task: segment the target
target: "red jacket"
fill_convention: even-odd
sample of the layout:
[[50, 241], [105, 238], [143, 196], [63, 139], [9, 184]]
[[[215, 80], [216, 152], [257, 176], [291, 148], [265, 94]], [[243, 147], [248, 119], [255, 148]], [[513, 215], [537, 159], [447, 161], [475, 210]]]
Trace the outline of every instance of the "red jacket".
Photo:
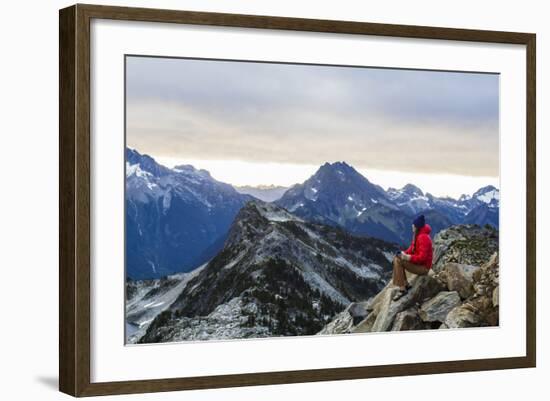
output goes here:
[[410, 262], [416, 264], [425, 266], [431, 269], [432, 265], [433, 251], [431, 237], [430, 239], [431, 228], [427, 223], [423, 227], [418, 230], [417, 234], [411, 243], [409, 247], [405, 252], [406, 254], [411, 255]]

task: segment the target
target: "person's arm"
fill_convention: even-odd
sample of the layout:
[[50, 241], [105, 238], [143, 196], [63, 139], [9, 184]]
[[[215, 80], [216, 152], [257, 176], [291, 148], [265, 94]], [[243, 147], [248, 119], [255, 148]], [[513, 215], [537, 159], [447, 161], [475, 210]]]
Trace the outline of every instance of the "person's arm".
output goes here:
[[429, 244], [429, 238], [425, 235], [419, 235], [416, 240], [417, 241], [416, 248], [416, 252], [410, 256], [409, 261], [415, 264], [425, 264], [428, 258]]

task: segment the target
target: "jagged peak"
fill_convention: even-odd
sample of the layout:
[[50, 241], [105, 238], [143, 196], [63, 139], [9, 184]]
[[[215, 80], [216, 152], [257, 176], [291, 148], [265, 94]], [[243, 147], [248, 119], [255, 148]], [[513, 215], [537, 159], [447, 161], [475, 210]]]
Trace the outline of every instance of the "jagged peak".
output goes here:
[[334, 180], [334, 182], [362, 182], [373, 185], [365, 176], [360, 173], [351, 165], [343, 161], [331, 162], [327, 162], [320, 166], [316, 173], [307, 180], [306, 183], [314, 183], [323, 182], [326, 180]]
[[473, 194], [473, 198], [474, 198], [480, 201], [488, 204], [493, 202], [494, 201], [499, 201], [500, 195], [499, 190], [495, 187], [491, 185], [481, 188]]
[[401, 188], [401, 191], [405, 192], [409, 194], [413, 194], [423, 196], [424, 194], [422, 190], [418, 187], [410, 183], [407, 184]]
[[491, 185], [487, 185], [487, 186], [482, 187], [475, 192], [474, 195], [481, 194], [492, 191], [498, 191], [498, 190], [495, 186]]
[[478, 198], [483, 197], [485, 195], [489, 195], [488, 201], [490, 202], [493, 198], [498, 200], [500, 191], [499, 189], [492, 185], [489, 185], [482, 187], [476, 191], [471, 195], [465, 194], [461, 195], [458, 200], [461, 202], [469, 201], [473, 199], [484, 200]]
[[354, 172], [358, 174], [359, 174], [355, 169], [354, 167], [344, 161], [336, 161], [336, 162], [329, 163], [331, 162], [325, 162], [318, 170], [318, 172], [323, 171], [340, 171], [344, 173], [349, 172]]
[[190, 175], [197, 175], [206, 178], [212, 178], [210, 172], [204, 169], [198, 169], [192, 165], [188, 164], [181, 164], [183, 165], [178, 165], [173, 168], [172, 170], [178, 173], [184, 173]]
[[170, 173], [170, 169], [160, 164], [152, 157], [147, 154], [143, 154], [136, 150], [128, 147], [126, 147], [125, 158], [126, 156], [126, 162], [130, 165], [139, 165], [140, 169], [144, 171], [159, 177]]

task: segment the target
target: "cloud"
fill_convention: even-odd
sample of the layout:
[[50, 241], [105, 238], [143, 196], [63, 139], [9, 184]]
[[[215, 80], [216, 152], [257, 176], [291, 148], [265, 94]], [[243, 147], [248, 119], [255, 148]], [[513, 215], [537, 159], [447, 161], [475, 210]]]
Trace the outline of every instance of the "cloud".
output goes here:
[[445, 173], [476, 176], [498, 176], [498, 75], [481, 74], [258, 63], [129, 57], [127, 61], [127, 139], [129, 145], [156, 156], [194, 159], [227, 160], [303, 164], [320, 164], [326, 161], [344, 160], [358, 168], [427, 173]]

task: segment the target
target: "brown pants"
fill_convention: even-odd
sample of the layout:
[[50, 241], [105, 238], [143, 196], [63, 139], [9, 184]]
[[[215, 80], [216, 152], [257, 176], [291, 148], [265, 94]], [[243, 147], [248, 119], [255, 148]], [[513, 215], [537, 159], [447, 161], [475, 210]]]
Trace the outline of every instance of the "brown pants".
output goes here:
[[404, 287], [408, 284], [406, 275], [405, 270], [417, 275], [424, 275], [428, 274], [429, 270], [426, 266], [415, 264], [398, 257], [394, 257], [393, 262], [393, 275], [392, 280], [394, 285], [400, 287], [400, 288]]

